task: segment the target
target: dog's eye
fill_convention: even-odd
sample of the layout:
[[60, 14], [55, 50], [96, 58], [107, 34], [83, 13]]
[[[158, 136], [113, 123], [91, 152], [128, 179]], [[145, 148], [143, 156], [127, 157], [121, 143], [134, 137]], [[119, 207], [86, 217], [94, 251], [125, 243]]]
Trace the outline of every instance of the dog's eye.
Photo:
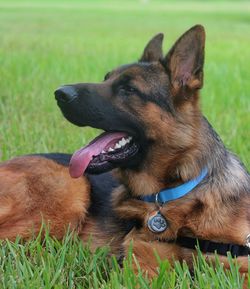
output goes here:
[[130, 86], [120, 86], [119, 89], [118, 93], [120, 94], [118, 95], [124, 95], [122, 96], [130, 95], [136, 93], [136, 89], [134, 87]]

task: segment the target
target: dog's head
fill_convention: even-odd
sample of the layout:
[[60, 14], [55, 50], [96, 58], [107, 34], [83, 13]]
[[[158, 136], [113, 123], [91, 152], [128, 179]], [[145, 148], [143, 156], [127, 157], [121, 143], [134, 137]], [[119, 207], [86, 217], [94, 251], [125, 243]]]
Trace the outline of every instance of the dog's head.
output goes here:
[[194, 127], [198, 125], [200, 116], [198, 104], [198, 90], [203, 86], [203, 70], [205, 33], [202, 26], [196, 25], [180, 37], [164, 58], [162, 51], [163, 34], [156, 35], [147, 45], [139, 61], [135, 63], [121, 66], [109, 72], [101, 83], [83, 83], [61, 86], [55, 93], [58, 104], [64, 116], [71, 122], [79, 126], [89, 126], [105, 130], [102, 134], [85, 147], [76, 152], [72, 158], [70, 171], [73, 177], [80, 177], [86, 169], [89, 173], [100, 173], [118, 167], [128, 171], [138, 172], [146, 167], [148, 168], [154, 165], [167, 167], [171, 170], [168, 164], [187, 151], [194, 145], [196, 134]]

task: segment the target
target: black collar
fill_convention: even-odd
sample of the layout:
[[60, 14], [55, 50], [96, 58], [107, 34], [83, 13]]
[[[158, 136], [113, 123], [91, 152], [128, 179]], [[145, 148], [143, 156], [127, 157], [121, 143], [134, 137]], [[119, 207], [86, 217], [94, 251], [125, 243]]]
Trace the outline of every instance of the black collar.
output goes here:
[[227, 256], [227, 253], [230, 252], [232, 256], [232, 257], [247, 256], [250, 254], [250, 248], [246, 246], [241, 245], [231, 244], [219, 243], [207, 240], [198, 239], [187, 237], [178, 237], [175, 243], [185, 248], [192, 249], [194, 249], [199, 248], [201, 252], [206, 253], [214, 253], [216, 252], [217, 254]]

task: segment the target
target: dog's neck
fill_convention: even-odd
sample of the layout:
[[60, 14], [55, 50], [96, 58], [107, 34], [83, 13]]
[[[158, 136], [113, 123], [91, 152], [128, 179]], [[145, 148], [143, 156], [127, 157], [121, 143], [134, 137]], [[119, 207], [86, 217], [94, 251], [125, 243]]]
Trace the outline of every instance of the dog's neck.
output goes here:
[[169, 202], [170, 201], [176, 200], [183, 197], [189, 193], [204, 180], [208, 173], [207, 168], [204, 168], [201, 172], [199, 176], [191, 180], [176, 187], [166, 189], [162, 190], [156, 194], [155, 194], [148, 196], [142, 196], [140, 199], [146, 202], [160, 204], [161, 206]]
[[[180, 185], [198, 176], [201, 172], [203, 168], [207, 168], [208, 172], [208, 175], [212, 175], [215, 177], [221, 178], [225, 169], [226, 159], [232, 156], [225, 148], [224, 145], [216, 133], [212, 128], [206, 119], [202, 117], [199, 131], [197, 133], [196, 146], [191, 148], [183, 153], [171, 158], [171, 163], [164, 164], [160, 158], [156, 167], [152, 162], [144, 166], [142, 170], [138, 171], [120, 170], [118, 174], [121, 179], [123, 184], [127, 187], [131, 194], [135, 196], [150, 195], [158, 192], [164, 189]], [[242, 169], [242, 173], [244, 174], [244, 169]], [[238, 162], [236, 158], [234, 162]]]

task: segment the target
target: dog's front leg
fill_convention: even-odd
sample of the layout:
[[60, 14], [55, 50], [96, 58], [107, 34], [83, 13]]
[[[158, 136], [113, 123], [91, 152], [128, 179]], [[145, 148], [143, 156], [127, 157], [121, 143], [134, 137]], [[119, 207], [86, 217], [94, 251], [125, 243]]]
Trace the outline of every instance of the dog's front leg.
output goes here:
[[[159, 261], [168, 260], [173, 267], [175, 261], [186, 262], [191, 271], [193, 267], [194, 256], [198, 256], [196, 250], [187, 249], [179, 246], [175, 243], [171, 243], [155, 241], [150, 242], [143, 240], [143, 236], [139, 234], [137, 230], [133, 229], [126, 237], [123, 244], [124, 248], [125, 256], [127, 256], [132, 249], [132, 264], [134, 272], [138, 273], [140, 269], [145, 274], [150, 278], [157, 276], [159, 272]], [[243, 288], [245, 289], [249, 288], [248, 285], [249, 282], [247, 277], [248, 267], [247, 257], [240, 257], [232, 262], [236, 262], [240, 265], [239, 272], [244, 274], [244, 279]], [[220, 261], [224, 263], [224, 270], [230, 270], [230, 265], [226, 256], [217, 255]], [[206, 261], [215, 265], [216, 263], [216, 259], [214, 254], [204, 254]]]
[[144, 234], [135, 229], [133, 229], [125, 238], [123, 244], [125, 256], [127, 256], [132, 248], [133, 264], [134, 273], [138, 273], [139, 268], [146, 274], [151, 278], [157, 275], [159, 270], [159, 260], [167, 260], [173, 265], [175, 261], [183, 261], [184, 259], [191, 269], [193, 261], [194, 250], [186, 249], [177, 245], [178, 244], [156, 241], [145, 241]]

